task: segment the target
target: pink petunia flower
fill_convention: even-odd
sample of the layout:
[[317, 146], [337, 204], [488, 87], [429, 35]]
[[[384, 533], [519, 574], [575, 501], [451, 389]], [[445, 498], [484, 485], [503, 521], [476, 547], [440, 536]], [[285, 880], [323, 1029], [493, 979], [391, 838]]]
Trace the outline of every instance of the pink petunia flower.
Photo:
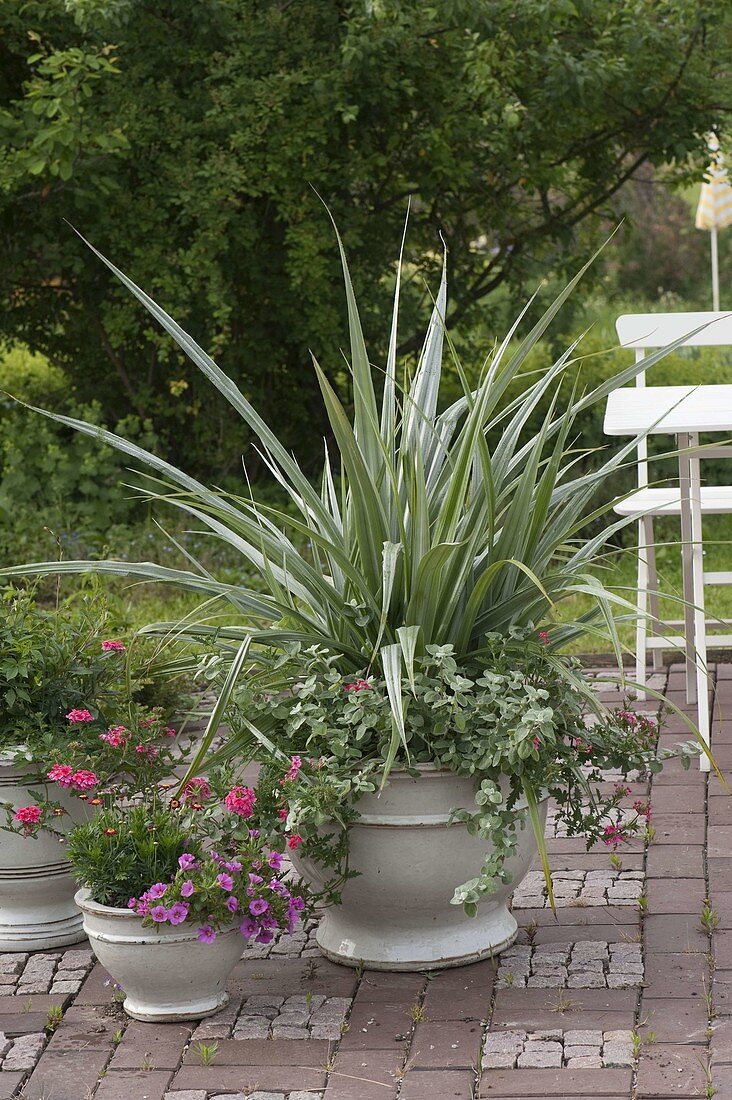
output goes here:
[[125, 650], [125, 646], [120, 640], [103, 640], [101, 644], [102, 650], [106, 652], [120, 652]]
[[65, 716], [70, 723], [86, 723], [94, 721], [94, 717], [88, 709], [73, 709]]

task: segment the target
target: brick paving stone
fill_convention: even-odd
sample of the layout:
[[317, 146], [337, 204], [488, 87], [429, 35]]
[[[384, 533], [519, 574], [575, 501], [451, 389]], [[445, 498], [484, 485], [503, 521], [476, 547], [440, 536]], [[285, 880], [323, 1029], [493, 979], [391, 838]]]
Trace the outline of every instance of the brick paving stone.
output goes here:
[[357, 993], [359, 1002], [370, 1002], [407, 1003], [411, 1005], [416, 1002], [425, 986], [426, 980], [424, 975], [416, 973], [386, 973], [378, 971], [365, 971]]
[[660, 879], [649, 879], [646, 884], [646, 895], [648, 899], [648, 912], [655, 914], [693, 914], [698, 918], [706, 892], [706, 884], [704, 878], [689, 878], [672, 881]]
[[413, 1022], [410, 1009], [404, 1005], [361, 1003], [357, 997], [348, 1023], [348, 1027], [341, 1040], [340, 1050], [402, 1050], [412, 1030]]
[[[252, 1066], [271, 1065], [284, 1066], [321, 1066], [327, 1063], [332, 1046], [326, 1041], [311, 1040], [307, 1042], [284, 1040], [255, 1040], [244, 1043], [233, 1039], [219, 1042], [215, 1058], [215, 1066]], [[200, 1065], [200, 1058], [193, 1045], [186, 1052], [183, 1060], [184, 1066], [193, 1066]]]
[[641, 1052], [637, 1078], [637, 1100], [651, 1100], [676, 1096], [684, 1098], [703, 1095], [706, 1079], [703, 1068], [703, 1048], [674, 1045], [659, 1044], [651, 1047], [644, 1047]]
[[149, 1071], [131, 1070], [118, 1070], [107, 1074], [101, 1081], [94, 1095], [94, 1100], [164, 1100], [171, 1075], [168, 1071], [153, 1070]]
[[10, 1100], [18, 1095], [19, 1090], [26, 1076], [24, 1072], [20, 1071], [18, 1072], [4, 1072], [0, 1073], [0, 1100]]
[[708, 936], [700, 930], [698, 914], [694, 916], [681, 914], [648, 914], [645, 919], [645, 949], [646, 955], [652, 952], [708, 952]]
[[647, 878], [663, 878], [667, 879], [690, 878], [704, 878], [704, 850], [702, 844], [692, 845], [657, 845], [651, 844], [647, 854]]
[[61, 1100], [83, 1100], [87, 1091], [92, 1092], [107, 1062], [109, 1052], [102, 1050], [75, 1050], [54, 1052], [47, 1050], [31, 1075], [25, 1087], [24, 1100]]
[[690, 997], [694, 991], [700, 996], [703, 992], [703, 982], [708, 979], [709, 967], [707, 955], [695, 952], [657, 952], [648, 954], [646, 958], [645, 977], [646, 992], [657, 998], [679, 998]]
[[446, 1020], [485, 1019], [490, 1005], [498, 965], [497, 961], [486, 961], [463, 967], [443, 971], [427, 983], [424, 1004], [425, 1016], [430, 1020]]
[[588, 1069], [568, 1070], [539, 1069], [520, 1071], [500, 1070], [490, 1071], [482, 1075], [478, 1094], [481, 1100], [524, 1100], [553, 1097], [564, 1100], [571, 1097], [585, 1100], [589, 1097], [615, 1100], [629, 1097], [633, 1071], [626, 1069], [610, 1069], [592, 1070]]
[[703, 816], [705, 805], [705, 787], [703, 781], [681, 785], [674, 785], [673, 788], [654, 787], [652, 799], [654, 825], [657, 814], [677, 814], [691, 812], [695, 812]]
[[379, 1051], [373, 1052], [343, 1052], [339, 1051], [335, 1059], [324, 1095], [324, 1100], [394, 1100], [397, 1094], [401, 1070], [401, 1060], [390, 1052]]
[[[326, 1072], [324, 1068], [308, 1066], [268, 1064], [258, 1065], [220, 1065], [216, 1063], [208, 1067], [185, 1065], [174, 1075], [170, 1091], [205, 1089], [213, 1094], [230, 1092], [237, 1090], [279, 1090], [287, 1092], [298, 1089], [315, 1091], [324, 1089], [326, 1084]], [[302, 1049], [308, 1045], [300, 1042], [297, 1046]]]
[[474, 1085], [474, 1073], [462, 1070], [409, 1070], [403, 1079], [400, 1094], [400, 1100], [472, 1100]]
[[132, 1020], [126, 1027], [122, 1043], [116, 1049], [110, 1063], [110, 1070], [137, 1069], [149, 1063], [157, 1070], [176, 1069], [180, 1063], [184, 1050], [190, 1039], [192, 1030], [192, 1026], [172, 1024], [151, 1024]]
[[534, 1030], [550, 1027], [561, 1027], [567, 1030], [580, 1028], [587, 1029], [611, 1030], [625, 1026], [633, 1020], [636, 1004], [636, 989], [618, 990], [576, 990], [552, 993], [542, 990], [525, 990], [501, 989], [497, 992], [491, 1027], [496, 1030], [500, 1028]]
[[416, 1025], [407, 1063], [414, 1068], [456, 1069], [473, 1067], [478, 1063], [482, 1034], [478, 1021], [468, 1022], [447, 1021], [449, 1022], [420, 1023]]
[[708, 1020], [701, 988], [697, 995], [684, 998], [656, 998], [646, 995], [653, 990], [644, 991], [641, 1004], [639, 1033], [644, 1037], [650, 1033], [655, 1033], [658, 1043], [704, 1043]]

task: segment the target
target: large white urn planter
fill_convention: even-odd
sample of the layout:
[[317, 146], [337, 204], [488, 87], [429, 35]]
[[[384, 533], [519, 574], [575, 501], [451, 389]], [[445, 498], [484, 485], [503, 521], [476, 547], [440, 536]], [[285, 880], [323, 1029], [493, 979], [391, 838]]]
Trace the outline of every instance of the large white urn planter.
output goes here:
[[83, 914], [84, 929], [99, 961], [125, 993], [124, 1008], [129, 1016], [142, 1021], [167, 1022], [197, 1019], [215, 1014], [228, 1003], [227, 981], [246, 944], [237, 925], [219, 934], [211, 945], [197, 939], [197, 925], [143, 927], [142, 919], [127, 909], [104, 906], [94, 901], [87, 889], [80, 889], [75, 899]]
[[[495, 956], [515, 941], [518, 926], [506, 903], [532, 866], [538, 850], [527, 814], [518, 835], [518, 847], [506, 866], [512, 880], [478, 905], [477, 917], [467, 917], [461, 907], [449, 904], [455, 887], [478, 875], [490, 841], [469, 834], [464, 823], [448, 824], [451, 810], [461, 808], [475, 812], [476, 781], [432, 766], [421, 766], [419, 778], [394, 770], [382, 793], [363, 796], [356, 805], [361, 816], [349, 831], [349, 866], [359, 874], [344, 884], [341, 904], [326, 909], [317, 932], [318, 947], [335, 962], [381, 970], [404, 971], [453, 967]], [[297, 853], [292, 856], [300, 873], [318, 888], [325, 880], [324, 870]], [[540, 803], [540, 819], [545, 823], [547, 803]]]
[[[78, 887], [58, 836], [42, 830], [36, 838], [26, 838], [3, 829], [0, 833], [0, 952], [49, 950], [77, 943], [84, 938], [82, 917], [74, 901], [74, 895]], [[30, 774], [28, 767], [0, 761], [0, 803], [9, 803], [15, 808], [34, 804], [33, 789], [42, 794], [44, 788], [29, 784]], [[64, 792], [54, 791], [54, 798], [66, 807], [72, 820], [78, 820], [84, 813], [83, 803]], [[63, 828], [64, 818], [59, 820], [59, 830]]]

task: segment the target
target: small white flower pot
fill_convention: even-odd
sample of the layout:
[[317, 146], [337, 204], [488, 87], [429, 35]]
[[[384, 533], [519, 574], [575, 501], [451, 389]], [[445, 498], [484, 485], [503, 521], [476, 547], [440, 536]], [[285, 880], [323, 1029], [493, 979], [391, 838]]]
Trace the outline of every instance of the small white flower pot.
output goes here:
[[[322, 952], [335, 962], [381, 970], [405, 971], [454, 967], [497, 955], [514, 942], [518, 925], [506, 906], [510, 896], [524, 878], [536, 859], [537, 847], [527, 814], [518, 835], [517, 849], [506, 865], [512, 880], [478, 905], [477, 917], [467, 917], [461, 906], [449, 904], [455, 887], [479, 875], [490, 842], [469, 834], [464, 823], [448, 824], [451, 809], [460, 808], [475, 812], [476, 780], [430, 766], [421, 766], [419, 779], [401, 771], [392, 771], [383, 793], [362, 796], [357, 807], [361, 816], [350, 829], [349, 867], [359, 873], [342, 888], [342, 903], [325, 910], [316, 937]], [[306, 847], [292, 856], [298, 871], [317, 888], [328, 878], [322, 869], [306, 859]], [[544, 824], [548, 801], [540, 803], [540, 818]]]
[[83, 915], [84, 930], [99, 961], [125, 993], [124, 1009], [129, 1016], [140, 1021], [167, 1022], [197, 1019], [215, 1014], [228, 1003], [227, 981], [246, 944], [237, 925], [219, 934], [211, 945], [197, 939], [198, 924], [171, 926], [143, 927], [142, 919], [127, 909], [104, 906], [94, 901], [87, 889], [80, 889], [75, 899]]
[[[60, 839], [48, 831], [41, 831], [36, 838], [25, 837], [0, 829], [0, 951], [5, 952], [50, 950], [80, 942], [84, 937], [81, 914], [73, 900], [78, 887]], [[33, 789], [45, 794], [45, 788], [32, 786], [28, 784], [29, 768], [11, 763], [0, 763], [0, 803], [10, 803], [15, 808], [34, 804]], [[84, 805], [64, 791], [53, 789], [53, 798], [67, 807], [72, 820], [80, 820], [84, 813]], [[59, 830], [69, 818], [60, 818]]]

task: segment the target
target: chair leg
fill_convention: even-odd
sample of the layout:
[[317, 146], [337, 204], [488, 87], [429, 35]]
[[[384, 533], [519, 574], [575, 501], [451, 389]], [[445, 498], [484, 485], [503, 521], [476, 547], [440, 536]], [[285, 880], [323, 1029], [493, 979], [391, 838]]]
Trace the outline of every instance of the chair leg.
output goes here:
[[[698, 455], [690, 459], [690, 500], [692, 547], [692, 573], [694, 616], [694, 641], [696, 668], [698, 727], [703, 741], [710, 746], [709, 685], [707, 663], [706, 624], [702, 524], [700, 493], [700, 472]], [[700, 767], [702, 771], [710, 771], [710, 756], [704, 752], [700, 759]], [[694, 436], [690, 441], [694, 447], [698, 444], [698, 437]]]
[[[686, 695], [687, 703], [692, 703], [697, 701], [696, 659], [695, 642], [692, 554], [692, 537], [690, 508], [688, 504], [690, 496], [690, 484], [689, 461], [687, 454], [679, 458], [679, 474], [681, 502], [681, 548], [684, 608]], [[688, 435], [678, 435], [678, 448], [688, 448]]]
[[647, 616], [649, 570], [648, 565], [646, 533], [644, 522], [641, 518], [638, 524], [638, 556], [637, 591], [636, 648], [636, 673], [635, 678], [637, 686], [636, 693], [637, 699], [643, 700], [647, 697], [644, 688], [646, 684], [647, 650], [648, 623]]
[[[647, 516], [641, 521], [645, 528], [645, 543], [648, 567], [648, 594], [649, 608], [651, 620], [650, 627], [652, 634], [658, 636], [662, 634], [663, 630], [660, 618], [660, 610], [658, 592], [658, 578], [656, 564], [655, 541], [652, 516]], [[653, 671], [658, 673], [663, 667], [663, 657], [661, 649], [653, 648], [651, 654]]]

